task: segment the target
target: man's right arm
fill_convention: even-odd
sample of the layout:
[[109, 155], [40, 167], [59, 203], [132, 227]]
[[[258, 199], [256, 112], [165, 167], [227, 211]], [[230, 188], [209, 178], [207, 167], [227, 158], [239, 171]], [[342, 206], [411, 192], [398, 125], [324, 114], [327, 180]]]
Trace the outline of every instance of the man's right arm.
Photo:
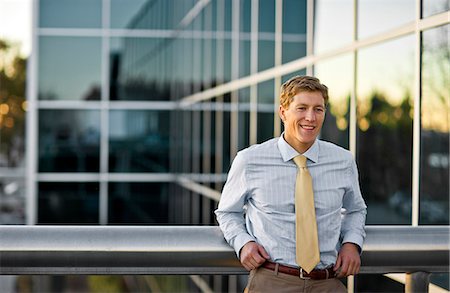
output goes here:
[[234, 249], [238, 257], [243, 246], [247, 243], [255, 240], [252, 236], [248, 234], [246, 227], [244, 215], [244, 206], [246, 202], [248, 194], [248, 188], [245, 175], [246, 164], [245, 159], [245, 155], [243, 152], [239, 152], [235, 158], [229, 171], [227, 180], [223, 189], [218, 208], [215, 212], [217, 220], [226, 240]]

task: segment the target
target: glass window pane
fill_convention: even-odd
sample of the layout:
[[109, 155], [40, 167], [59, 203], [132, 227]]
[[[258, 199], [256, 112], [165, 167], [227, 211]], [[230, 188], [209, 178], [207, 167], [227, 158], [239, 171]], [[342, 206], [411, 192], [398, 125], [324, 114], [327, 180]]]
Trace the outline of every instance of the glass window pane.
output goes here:
[[39, 110], [39, 157], [38, 170], [41, 172], [99, 172], [100, 136], [100, 112], [96, 110]]
[[170, 115], [170, 111], [150, 110], [114, 110], [110, 112], [109, 127], [109, 167], [111, 172], [168, 172], [169, 160], [169, 145]]
[[[111, 62], [110, 83], [110, 100], [170, 100], [170, 82], [172, 79], [172, 73], [178, 71], [177, 75], [192, 76], [192, 72], [182, 71], [183, 67], [175, 63], [175, 69], [168, 65], [172, 55], [172, 47], [164, 46], [164, 39], [150, 38], [113, 38], [111, 41], [111, 47], [110, 58]], [[190, 51], [184, 52], [190, 57]]]
[[314, 9], [315, 9], [314, 28], [314, 50], [317, 54], [325, 51], [343, 46], [350, 43], [353, 38], [353, 0], [342, 0], [338, 1], [332, 0], [315, 0]]
[[187, 1], [178, 1], [172, 0], [158, 1], [136, 0], [111, 0], [111, 28], [138, 29], [175, 29], [185, 15], [193, 6], [192, 4]]
[[108, 224], [163, 224], [174, 223], [170, 220], [172, 216], [169, 212], [169, 204], [176, 204], [169, 200], [169, 184], [165, 183], [109, 183], [108, 213], [109, 217]]
[[286, 63], [302, 57], [306, 56], [306, 0], [283, 0], [283, 22], [282, 27], [283, 33], [282, 56], [282, 63]]
[[450, 70], [449, 40], [450, 24], [427, 31], [423, 33], [422, 71], [421, 146], [420, 180], [420, 224], [449, 224], [449, 200], [450, 194], [449, 185], [450, 111]]
[[360, 0], [358, 3], [358, 39], [360, 39], [375, 35], [380, 33], [400, 26], [415, 20], [415, 1], [407, 0], [398, 0], [394, 1], [386, 0]]
[[253, 0], [241, 0], [240, 3], [240, 31], [243, 32], [250, 32], [251, 30], [251, 11], [252, 7], [251, 6], [251, 1]]
[[90, 37], [40, 37], [39, 42], [38, 93], [39, 100], [99, 100], [101, 96], [101, 39]]
[[265, 0], [263, 1], [259, 1], [259, 19], [258, 23], [260, 32], [275, 32], [275, 0]]
[[257, 87], [258, 97], [258, 101], [257, 134], [257, 142], [260, 143], [272, 138], [274, 133], [274, 108], [275, 110], [274, 101], [274, 80], [270, 80], [260, 83]]
[[[21, 177], [4, 177], [0, 178], [0, 225], [12, 225], [25, 224], [25, 204], [26, 194], [25, 177], [19, 176]], [[14, 172], [10, 171], [10, 175]]]
[[69, 28], [100, 28], [102, 25], [102, 0], [39, 0], [39, 23], [40, 27]]
[[411, 224], [411, 193], [412, 161], [412, 133], [413, 101], [412, 97], [414, 76], [414, 36], [408, 36], [402, 38], [365, 49], [358, 52], [357, 101], [357, 159], [360, 173], [361, 189], [368, 206], [367, 224]]
[[422, 0], [422, 17], [427, 17], [436, 14], [444, 12], [450, 10], [450, 2], [447, 0]]
[[[275, 50], [274, 33], [267, 37], [269, 37], [273, 39], [271, 40], [261, 40], [258, 43], [258, 71], [262, 71], [273, 67], [274, 65], [275, 60], [274, 51]], [[261, 39], [261, 33], [260, 35], [260, 39]]]
[[353, 60], [352, 55], [348, 54], [321, 62], [314, 66], [315, 76], [319, 78], [321, 82], [327, 86], [329, 90], [329, 101], [325, 121], [322, 129], [320, 138], [324, 140], [330, 141], [347, 149], [349, 148], [349, 124], [351, 91], [353, 82], [353, 75], [351, 70], [341, 70], [344, 68], [353, 68]]
[[42, 182], [38, 184], [38, 224], [98, 224], [99, 214], [99, 182], [94, 182], [85, 183], [83, 182], [69, 183], [51, 182]]
[[231, 160], [234, 158], [230, 158], [231, 141], [230, 139], [231, 119], [231, 115], [229, 110], [227, 110], [230, 108], [230, 104], [229, 103], [225, 103], [225, 108], [229, 108], [222, 112], [223, 117], [222, 118], [223, 124], [222, 143], [223, 141], [222, 150], [222, 155], [221, 153], [222, 161], [222, 173], [226, 173], [228, 172], [231, 165]]
[[250, 75], [250, 71], [251, 51], [251, 45], [250, 41], [240, 41], [239, 48], [239, 63], [238, 61], [239, 67], [239, 77], [247, 76]]
[[238, 123], [239, 123], [237, 131], [238, 131], [238, 150], [242, 149], [249, 146], [250, 124], [250, 88], [246, 88], [238, 90], [238, 97], [239, 101], [238, 105], [239, 109], [238, 116], [239, 114]]

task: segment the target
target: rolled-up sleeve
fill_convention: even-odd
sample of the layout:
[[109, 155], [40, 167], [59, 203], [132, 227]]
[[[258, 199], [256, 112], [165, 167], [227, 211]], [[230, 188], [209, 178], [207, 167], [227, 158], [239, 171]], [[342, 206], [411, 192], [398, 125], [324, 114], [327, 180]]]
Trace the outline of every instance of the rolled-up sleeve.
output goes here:
[[234, 249], [238, 257], [241, 249], [244, 245], [250, 241], [255, 241], [255, 239], [247, 232], [244, 215], [244, 208], [246, 201], [247, 194], [246, 173], [245, 151], [238, 153], [233, 162], [228, 174], [227, 180], [224, 186], [217, 210], [215, 212], [217, 220], [226, 240]]
[[363, 243], [366, 235], [365, 230], [365, 223], [367, 211], [367, 208], [361, 193], [359, 183], [356, 162], [352, 159], [347, 170], [349, 184], [343, 199], [343, 207], [344, 209], [341, 230], [341, 235], [342, 243], [350, 242], [358, 245], [362, 252]]

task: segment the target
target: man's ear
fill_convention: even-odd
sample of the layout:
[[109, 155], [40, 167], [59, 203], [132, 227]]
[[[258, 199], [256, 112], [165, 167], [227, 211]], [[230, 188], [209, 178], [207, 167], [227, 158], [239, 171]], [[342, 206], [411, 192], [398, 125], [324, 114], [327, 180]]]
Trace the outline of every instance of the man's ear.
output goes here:
[[280, 105], [278, 110], [279, 114], [280, 117], [283, 122], [284, 122], [286, 118], [285, 117], [285, 113], [286, 109]]

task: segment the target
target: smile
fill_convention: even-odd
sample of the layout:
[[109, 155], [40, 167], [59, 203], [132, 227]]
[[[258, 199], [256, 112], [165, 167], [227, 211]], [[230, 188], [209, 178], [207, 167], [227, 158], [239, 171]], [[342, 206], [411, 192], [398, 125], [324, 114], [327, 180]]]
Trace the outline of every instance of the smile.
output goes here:
[[300, 125], [300, 127], [307, 130], [311, 130], [315, 129], [315, 126], [304, 125]]

